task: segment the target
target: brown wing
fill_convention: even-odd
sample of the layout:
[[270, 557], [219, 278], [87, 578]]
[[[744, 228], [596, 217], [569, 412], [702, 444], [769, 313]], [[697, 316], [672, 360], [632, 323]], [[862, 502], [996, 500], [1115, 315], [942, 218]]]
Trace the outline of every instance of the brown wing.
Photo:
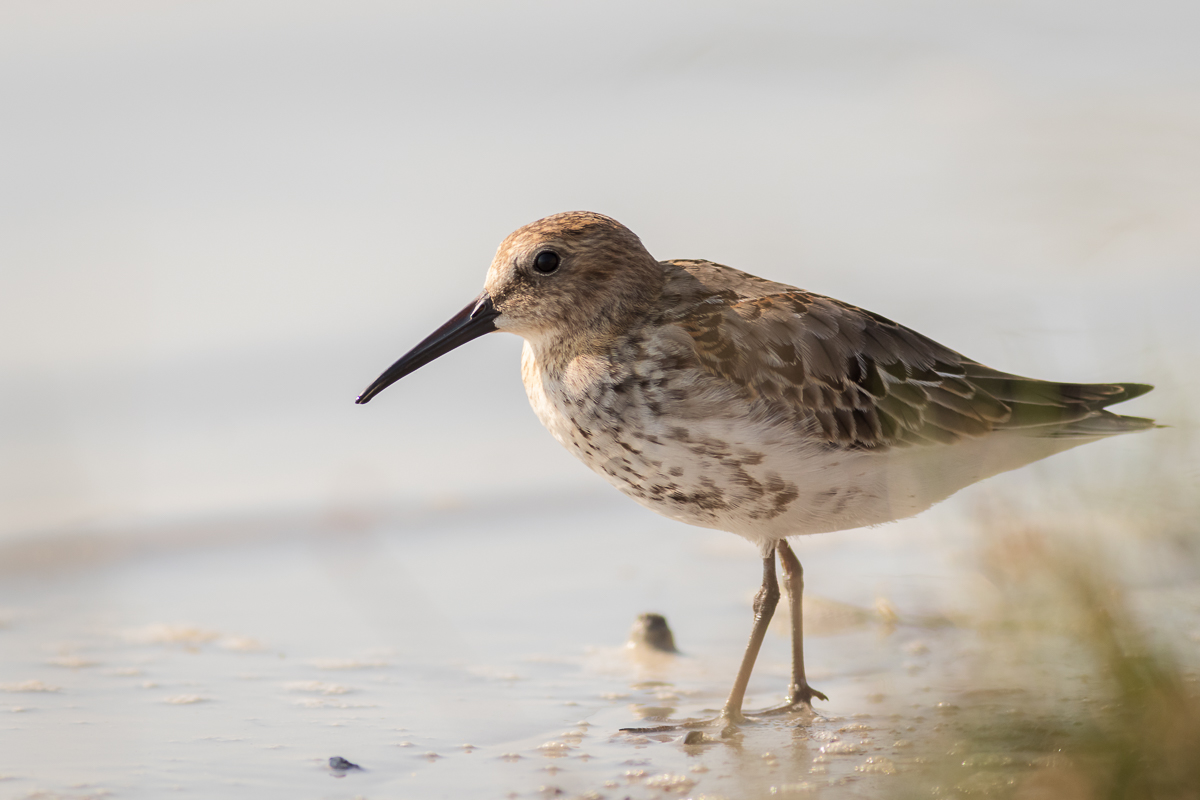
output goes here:
[[992, 370], [886, 318], [827, 297], [798, 290], [738, 300], [723, 292], [693, 306], [676, 322], [691, 336], [701, 368], [740, 387], [751, 396], [782, 404], [812, 421], [827, 440], [840, 445], [867, 448], [954, 442], [998, 430], [1021, 429], [1038, 436], [1092, 436], [1150, 427], [1151, 421], [1119, 416], [1101, 410], [1104, 406], [1142, 394], [1152, 388], [1141, 384], [1067, 384], [1029, 379]]

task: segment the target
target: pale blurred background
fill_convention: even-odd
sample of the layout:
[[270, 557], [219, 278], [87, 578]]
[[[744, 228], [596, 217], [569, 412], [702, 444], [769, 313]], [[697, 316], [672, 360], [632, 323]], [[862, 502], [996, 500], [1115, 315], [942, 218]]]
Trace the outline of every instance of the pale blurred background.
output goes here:
[[[1200, 450], [1194, 405], [1200, 389], [1200, 5], [1193, 2], [954, 2], [950, 0], [754, 2], [65, 2], [0, 0], [0, 746], [0, 791], [15, 797], [167, 796], [185, 786], [209, 797], [349, 796], [544, 797], [552, 791], [660, 798], [651, 781], [628, 781], [630, 768], [683, 774], [709, 796], [763, 797], [822, 768], [820, 748], [846, 734], [852, 750], [821, 774], [856, 797], [900, 796], [856, 741], [874, 736], [900, 771], [947, 756], [939, 737], [972, 738], [949, 717], [959, 706], [1007, 721], [1041, 704], [1085, 720], [1103, 698], [1094, 665], [1069, 647], [1073, 622], [1034, 623], [1036, 647], [991, 639], [1012, 611], [1006, 581], [1031, 573], [1040, 540], [1090, 558], [1109, 599], [1126, 586], [1136, 619], [1195, 668], [1200, 631]], [[661, 706], [685, 714], [720, 705], [745, 638], [759, 570], [756, 550], [732, 536], [671, 523], [633, 505], [563, 451], [533, 418], [520, 383], [516, 337], [485, 337], [408, 377], [365, 408], [352, 401], [383, 369], [477, 294], [497, 243], [518, 225], [571, 208], [603, 212], [629, 225], [658, 258], [706, 258], [842, 299], [891, 317], [998, 369], [1058, 380], [1152, 382], [1157, 391], [1119, 408], [1173, 427], [1083, 447], [967, 490], [913, 521], [798, 541], [810, 596], [809, 678], [832, 698], [812, 725], [753, 728], [742, 745], [694, 750], [611, 735]], [[684, 655], [651, 677], [621, 649], [628, 626], [644, 610], [667, 614]], [[754, 704], [768, 705], [787, 683], [788, 640], [770, 636], [750, 688]], [[370, 770], [333, 785], [324, 766], [336, 753]], [[557, 738], [570, 756], [543, 769], [545, 741]], [[1023, 770], [1033, 754], [986, 754]], [[949, 749], [955, 770], [972, 761]], [[1052, 615], [1060, 602], [1028, 603]]]
[[365, 409], [351, 402], [378, 372], [477, 293], [496, 244], [513, 228], [555, 211], [583, 208], [611, 214], [633, 228], [657, 257], [706, 257], [878, 310], [998, 368], [1058, 379], [1159, 382], [1137, 413], [1163, 413], [1196, 387], [1195, 306], [1200, 277], [1200, 8], [1191, 3], [609, 3], [5, 2], [0, 6], [0, 533], [10, 535], [161, 519], [393, 503], [444, 502], [511, 491], [606, 490], [538, 428], [519, 385], [516, 338], [490, 337], [428, 368]]

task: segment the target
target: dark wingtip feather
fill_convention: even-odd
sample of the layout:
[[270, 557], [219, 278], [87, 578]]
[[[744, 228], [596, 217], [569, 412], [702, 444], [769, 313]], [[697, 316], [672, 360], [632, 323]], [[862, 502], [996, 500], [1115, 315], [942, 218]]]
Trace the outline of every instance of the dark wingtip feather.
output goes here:
[[1040, 435], [1055, 438], [1088, 438], [1121, 434], [1163, 427], [1153, 419], [1119, 415], [1106, 411], [1100, 411], [1094, 415], [1048, 430]]
[[1107, 401], [1105, 404], [1123, 402], [1143, 395], [1151, 391], [1154, 387], [1153, 385], [1134, 383], [1113, 384], [1123, 390], [1120, 394]]

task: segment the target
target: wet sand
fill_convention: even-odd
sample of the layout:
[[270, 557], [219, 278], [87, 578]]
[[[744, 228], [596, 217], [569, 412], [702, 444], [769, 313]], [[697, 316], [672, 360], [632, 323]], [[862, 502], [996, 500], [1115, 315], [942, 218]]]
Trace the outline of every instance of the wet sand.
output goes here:
[[[997, 625], [997, 591], [979, 554], [987, 549], [978, 505], [1029, 487], [1019, 476], [1008, 476], [985, 496], [958, 498], [924, 517], [876, 529], [813, 537], [798, 542], [807, 573], [810, 680], [832, 698], [814, 716], [794, 715], [748, 725], [731, 738], [709, 729], [706, 744], [685, 745], [682, 732], [634, 734], [619, 731], [719, 709], [748, 631], [757, 552], [733, 535], [675, 526], [605, 493], [409, 513], [379, 511], [350, 520], [258, 520], [252, 535], [207, 543], [179, 530], [147, 530], [89, 559], [33, 565], [37, 547], [8, 548], [1, 599], [0, 720], [6, 745], [1, 789], [11, 797], [296, 797], [762, 797], [775, 796], [882, 797], [917, 784], [956, 747], [964, 750], [957, 781], [1016, 786], [1045, 754], [1026, 744], [979, 750], [959, 728], [982, 713], [1001, 721], [1032, 719], [1047, 711], [1083, 714], [1097, 692], [1092, 668], [1071, 647], [1070, 631], [1015, 633]], [[1200, 627], [1197, 574], [1182, 567], [1165, 583], [1161, 547], [1140, 538], [1126, 574], [1132, 596], [1153, 615], [1163, 639], [1195, 643]], [[747, 707], [765, 707], [780, 697], [789, 676], [787, 632], [777, 625], [755, 671]], [[624, 639], [639, 612], [665, 613], [682, 654], [674, 656], [628, 648]], [[341, 757], [363, 769], [334, 771], [330, 758]], [[1097, 542], [1133, 535], [1117, 524]]]

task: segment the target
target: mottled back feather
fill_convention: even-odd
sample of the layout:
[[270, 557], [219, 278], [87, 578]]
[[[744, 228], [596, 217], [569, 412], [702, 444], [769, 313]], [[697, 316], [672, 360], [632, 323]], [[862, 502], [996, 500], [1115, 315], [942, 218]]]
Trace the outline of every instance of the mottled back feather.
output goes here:
[[670, 276], [664, 290], [673, 313], [662, 321], [678, 325], [691, 337], [700, 368], [740, 388], [748, 397], [778, 404], [811, 420], [817, 432], [832, 445], [865, 449], [926, 444], [948, 444], [998, 431], [1017, 431], [1031, 436], [1088, 437], [1153, 427], [1151, 420], [1113, 415], [1103, 407], [1140, 395], [1152, 387], [1140, 384], [1069, 384], [1025, 378], [991, 369], [887, 318], [837, 300], [770, 281], [704, 260], [662, 261]]

